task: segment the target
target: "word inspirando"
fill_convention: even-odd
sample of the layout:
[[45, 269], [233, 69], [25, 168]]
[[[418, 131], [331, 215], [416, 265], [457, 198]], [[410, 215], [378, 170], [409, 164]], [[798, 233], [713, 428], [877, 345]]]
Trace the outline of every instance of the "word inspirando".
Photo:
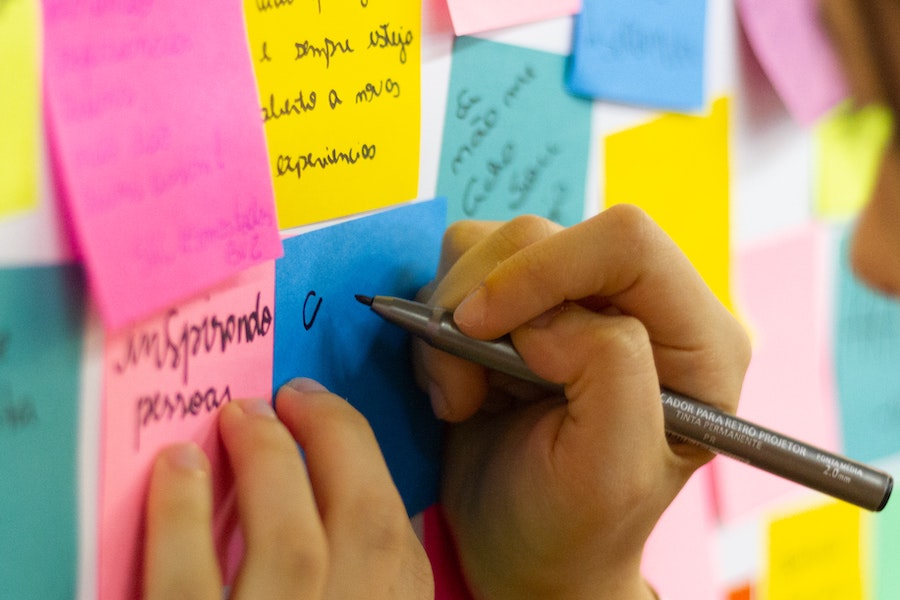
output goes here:
[[124, 355], [113, 365], [117, 374], [147, 362], [159, 370], [181, 370], [183, 384], [188, 385], [190, 359], [200, 354], [225, 353], [232, 344], [252, 343], [257, 336], [264, 337], [270, 331], [273, 320], [272, 310], [266, 305], [260, 306], [261, 295], [258, 291], [253, 309], [244, 314], [206, 315], [192, 322], [186, 319], [177, 323], [178, 309], [172, 308], [166, 313], [161, 330], [152, 329], [133, 332], [127, 342]]

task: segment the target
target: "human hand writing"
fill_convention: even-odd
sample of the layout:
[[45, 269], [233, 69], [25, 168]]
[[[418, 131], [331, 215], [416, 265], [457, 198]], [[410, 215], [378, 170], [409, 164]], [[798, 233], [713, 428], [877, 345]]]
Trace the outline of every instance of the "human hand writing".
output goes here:
[[749, 341], [741, 326], [718, 301], [674, 242], [643, 212], [632, 206], [616, 206], [568, 230], [538, 217], [522, 217], [505, 224], [461, 221], [447, 229], [437, 280], [421, 292], [419, 300], [454, 309], [457, 325], [472, 337], [490, 339], [508, 334], [530, 369], [545, 379], [565, 385], [565, 397], [556, 397], [415, 341], [417, 378], [430, 395], [437, 415], [454, 424], [448, 432], [442, 487], [442, 505], [458, 546], [462, 568], [475, 598], [652, 598], [652, 592], [639, 573], [643, 546], [657, 520], [694, 470], [711, 457], [696, 447], [666, 442], [659, 388], [663, 385], [734, 413], [749, 360]]

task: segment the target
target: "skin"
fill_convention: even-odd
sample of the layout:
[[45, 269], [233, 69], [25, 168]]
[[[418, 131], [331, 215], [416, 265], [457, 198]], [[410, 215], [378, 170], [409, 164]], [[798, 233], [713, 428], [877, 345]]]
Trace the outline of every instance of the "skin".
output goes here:
[[[239, 516], [245, 540], [245, 553], [230, 597], [235, 599], [278, 598], [323, 599], [369, 598], [391, 600], [433, 597], [433, 581], [429, 561], [413, 530], [366, 419], [342, 399], [310, 380], [294, 380], [277, 392], [278, 414], [264, 401], [236, 401], [223, 407], [219, 421], [220, 433], [235, 475]], [[200, 599], [219, 600], [222, 596], [221, 574], [212, 541], [212, 497], [209, 464], [201, 450], [192, 444], [179, 444], [163, 450], [154, 465], [148, 498], [144, 574], [144, 597], [151, 600]], [[305, 449], [308, 471], [297, 449], [297, 442]]]
[[[716, 300], [681, 253], [657, 226], [634, 207], [615, 207], [568, 230], [532, 216], [501, 223], [462, 222], [447, 229], [437, 279], [419, 294], [423, 301], [455, 309], [455, 321], [468, 335], [488, 339], [508, 333], [530, 367], [546, 379], [565, 384], [565, 397], [552, 396], [421, 344], [416, 346], [415, 365], [420, 384], [428, 391], [436, 414], [449, 422], [441, 501], [457, 543], [463, 572], [476, 599], [589, 598], [641, 599], [654, 597], [639, 571], [642, 547], [659, 516], [693, 471], [710, 458], [703, 450], [665, 442], [658, 391], [660, 383], [734, 413], [749, 358], [749, 343], [743, 329]], [[233, 598], [432, 598], [434, 593], [429, 564], [410, 526], [367, 423], [349, 404], [307, 379], [279, 390], [277, 419], [263, 402], [234, 403], [223, 408], [219, 427], [234, 470], [247, 549], [233, 593]], [[209, 463], [195, 445], [177, 445], [162, 451], [154, 467], [148, 500], [144, 588], [145, 598], [221, 598], [221, 578], [212, 543]], [[900, 5], [894, 0], [821, 0], [822, 15], [858, 103], [884, 102], [900, 123], [900, 51], [877, 46], [900, 38], [872, 33], [870, 22], [894, 31], [900, 26]], [[896, 131], [886, 151], [872, 196], [856, 223], [851, 252], [852, 267], [863, 280], [888, 294], [900, 295], [900, 145]], [[306, 467], [296, 451], [295, 440], [306, 449]]]
[[420, 295], [426, 302], [455, 309], [455, 322], [470, 336], [489, 340], [508, 333], [527, 364], [541, 377], [565, 385], [565, 397], [553, 397], [520, 382], [506, 381], [482, 368], [419, 343], [416, 352], [419, 381], [429, 391], [436, 414], [450, 421], [441, 501], [457, 543], [465, 577], [476, 598], [653, 598], [639, 571], [643, 545], [660, 516], [694, 470], [711, 458], [707, 451], [666, 442], [659, 391], [660, 383], [734, 413], [750, 354], [746, 332], [715, 297], [671, 239], [644, 213], [633, 206], [616, 206], [568, 230], [536, 217], [521, 217], [504, 224], [460, 222], [446, 232], [438, 280]]

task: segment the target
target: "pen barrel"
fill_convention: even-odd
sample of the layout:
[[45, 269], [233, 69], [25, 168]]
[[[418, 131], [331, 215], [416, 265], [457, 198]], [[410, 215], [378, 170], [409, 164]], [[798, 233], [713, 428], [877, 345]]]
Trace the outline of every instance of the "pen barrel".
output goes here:
[[662, 394], [666, 430], [671, 435], [709, 450], [732, 458], [869, 510], [878, 511], [885, 507], [891, 493], [893, 484], [892, 475], [754, 424], [677, 393], [664, 390]]

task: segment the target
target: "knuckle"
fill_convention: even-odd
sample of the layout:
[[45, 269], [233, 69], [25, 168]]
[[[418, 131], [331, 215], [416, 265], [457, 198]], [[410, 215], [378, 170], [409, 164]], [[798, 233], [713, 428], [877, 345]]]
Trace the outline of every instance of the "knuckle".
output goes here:
[[329, 562], [327, 542], [320, 525], [302, 521], [286, 519], [281, 521], [253, 540], [257, 544], [252, 548], [248, 547], [248, 551], [263, 556], [266, 563], [281, 578], [291, 578], [287, 580], [308, 586], [311, 581], [323, 581], [327, 575]]
[[651, 355], [651, 343], [649, 334], [645, 326], [638, 318], [626, 315], [619, 315], [615, 319], [614, 326], [597, 329], [593, 339], [597, 351], [605, 355], [619, 356], [627, 359], [644, 355]]
[[550, 236], [558, 230], [559, 226], [545, 218], [534, 215], [529, 214], [518, 216], [504, 224], [498, 231], [501, 237], [508, 246], [515, 249], [522, 249]]

